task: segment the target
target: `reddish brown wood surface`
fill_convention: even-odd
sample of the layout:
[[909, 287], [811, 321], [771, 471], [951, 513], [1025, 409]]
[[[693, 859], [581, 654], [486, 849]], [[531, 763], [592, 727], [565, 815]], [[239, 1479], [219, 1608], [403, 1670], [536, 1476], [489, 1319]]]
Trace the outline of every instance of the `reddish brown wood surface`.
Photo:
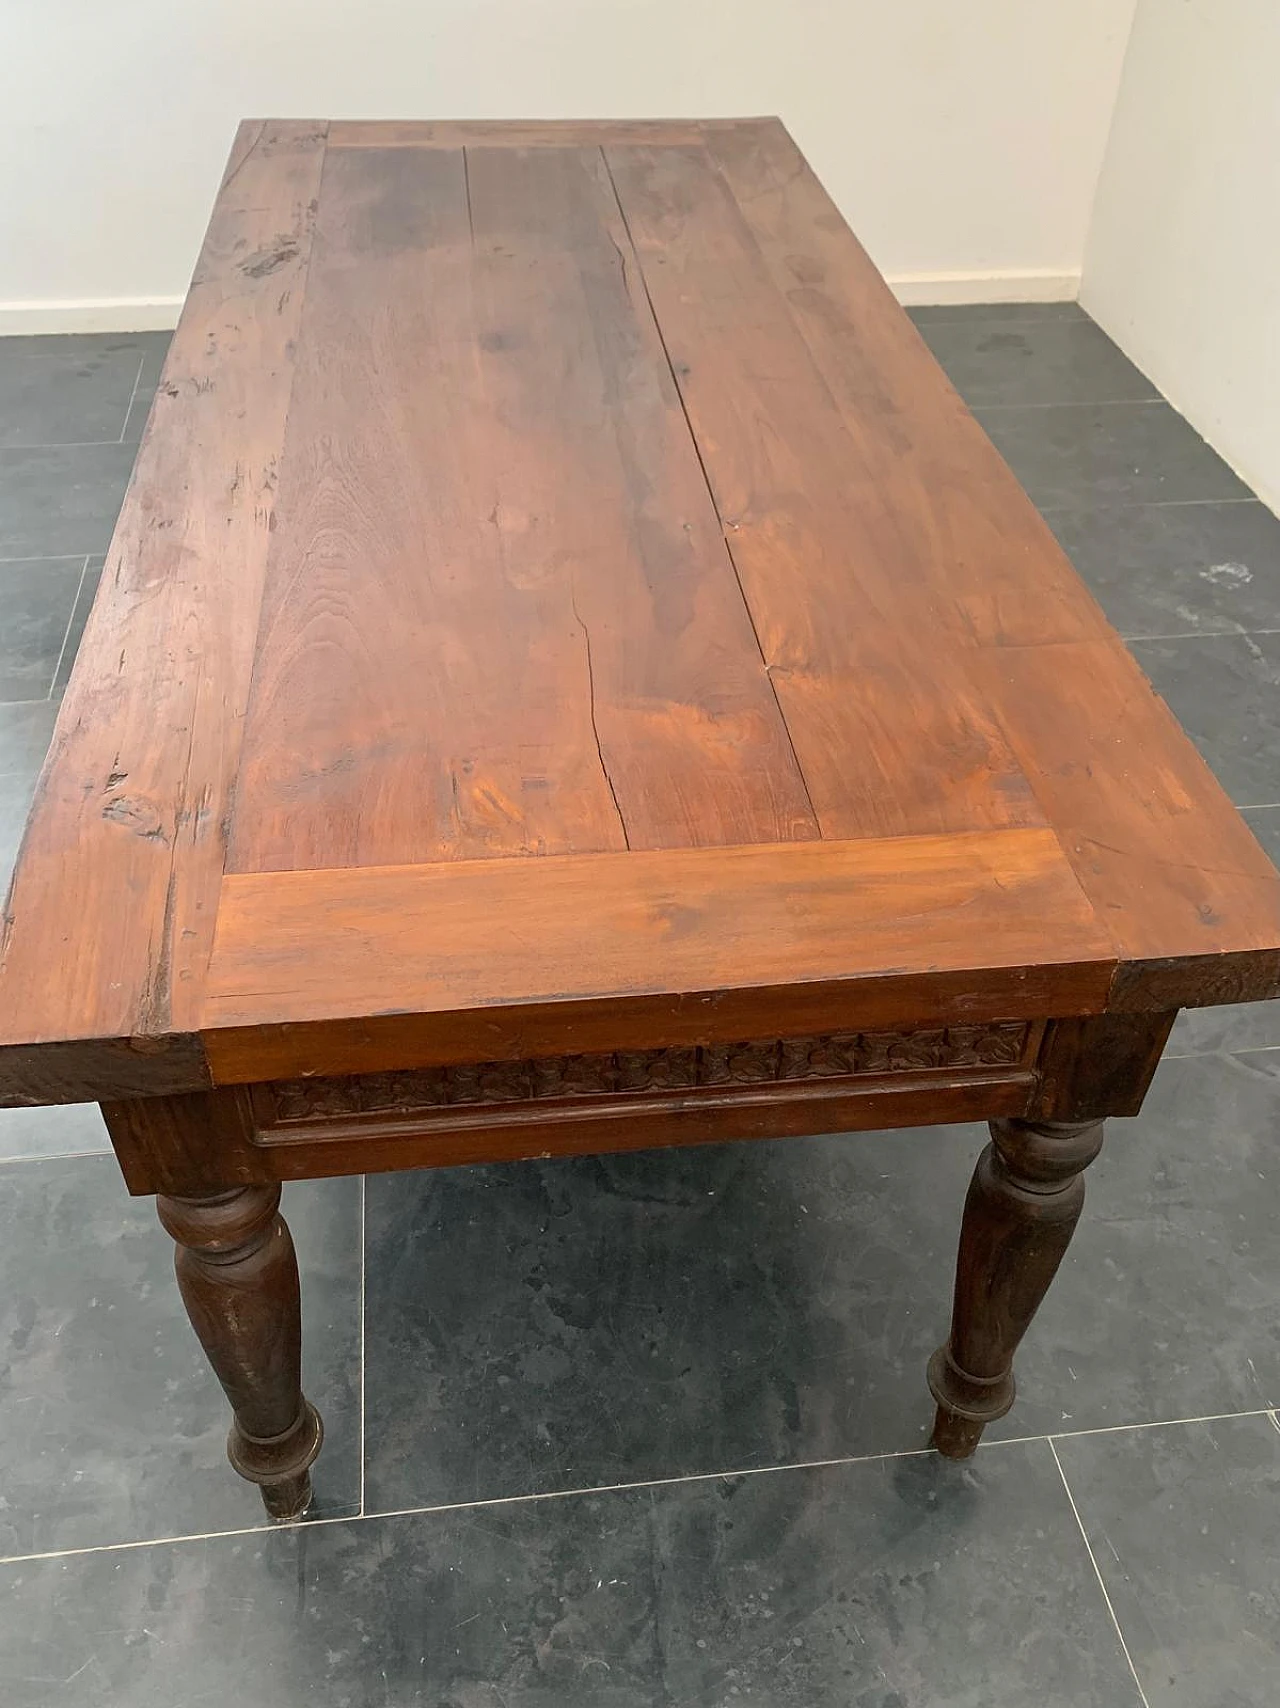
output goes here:
[[[279, 459], [324, 149], [324, 127], [286, 122], [241, 127], [151, 415], [41, 779], [5, 910], [0, 966], [0, 1046], [85, 1041], [80, 1097], [91, 1095], [95, 1073], [127, 1075], [134, 1067], [129, 1039], [155, 1040], [195, 1032], [214, 925], [279, 474]], [[18, 1071], [9, 1086], [0, 1054], [0, 1093], [30, 1087], [42, 1100], [56, 1089]], [[72, 1084], [74, 1063], [63, 1050], [57, 1058]]]
[[[207, 1046], [215, 1080], [227, 1084], [297, 1072], [354, 1071], [362, 1065], [392, 1066], [401, 1052], [421, 1063], [536, 1055], [566, 1048], [644, 1047], [828, 1027], [1096, 1011], [1103, 1008], [1114, 964], [1111, 950], [1050, 831], [570, 857], [534, 862], [492, 861], [227, 877], [206, 1002]], [[353, 1039], [359, 1060], [343, 1050], [342, 1033]]]
[[291, 1072], [361, 1072], [427, 1062], [752, 1035], [767, 1009], [771, 1036], [825, 1024], [1135, 1012], [1273, 994], [1280, 988], [1280, 879], [1129, 657], [776, 120], [536, 124], [249, 124], [238, 136], [41, 782], [5, 915], [0, 967], [0, 1101], [163, 1095]]
[[463, 858], [805, 839], [819, 834], [688, 433], [598, 149], [332, 151], [326, 169], [281, 480], [306, 500], [285, 511], [272, 548], [229, 868], [280, 871]]

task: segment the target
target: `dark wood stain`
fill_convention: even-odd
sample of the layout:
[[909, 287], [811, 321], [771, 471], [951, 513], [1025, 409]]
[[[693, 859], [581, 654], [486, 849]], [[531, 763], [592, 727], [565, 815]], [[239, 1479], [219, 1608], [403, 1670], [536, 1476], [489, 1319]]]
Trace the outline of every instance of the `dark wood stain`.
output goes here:
[[1012, 1355], [1069, 1242], [1104, 1118], [1139, 1108], [1177, 1008], [1280, 993], [1280, 878], [943, 375], [779, 122], [694, 120], [554, 123], [250, 121], [238, 132], [40, 781], [0, 929], [0, 1105], [99, 1099], [130, 1191], [159, 1194], [190, 1316], [233, 1406], [232, 1461], [283, 1518], [305, 1506], [321, 1426], [299, 1389], [297, 1273], [277, 1199], [283, 1178], [953, 1120], [993, 1122], [963, 1219], [952, 1332], [931, 1367], [940, 1449], [962, 1456], [1013, 1400]]

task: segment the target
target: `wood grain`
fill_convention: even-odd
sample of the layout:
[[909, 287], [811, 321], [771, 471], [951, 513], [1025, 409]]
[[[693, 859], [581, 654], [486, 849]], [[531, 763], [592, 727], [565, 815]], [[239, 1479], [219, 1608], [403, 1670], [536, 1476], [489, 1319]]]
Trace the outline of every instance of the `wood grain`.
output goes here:
[[285, 120], [240, 134], [164, 371], [76, 666], [61, 708], [6, 907], [0, 969], [6, 1042], [120, 1041], [120, 1054], [133, 1039], [191, 1032], [212, 936], [279, 471], [279, 461], [324, 142], [323, 128]]
[[1096, 639], [1110, 633], [1099, 606], [1072, 568], [1053, 534], [954, 389], [784, 128], [775, 121], [706, 136], [706, 153], [727, 183], [767, 272], [816, 365], [858, 454], [844, 466], [849, 501], [862, 510], [890, 518], [900, 562], [913, 585], [929, 591], [929, 622], [941, 649]]
[[[0, 1103], [182, 1098], [253, 1081], [868, 1028], [1127, 1014], [1101, 1099], [1113, 1106], [1156, 1056], [1120, 1047], [1182, 1006], [1280, 994], [1280, 877], [1138, 670], [776, 120], [251, 123], [238, 134], [33, 807], [0, 938]], [[246, 1152], [213, 1142], [242, 1183]]]
[[697, 461], [598, 150], [363, 152], [330, 157], [317, 229], [283, 486], [287, 501], [272, 552], [232, 841], [231, 870], [276, 870], [813, 837], [816, 827]]
[[1116, 943], [1120, 967], [1115, 1006], [1164, 1010], [1201, 1003], [1260, 999], [1280, 994], [1280, 875], [1123, 644], [1116, 641], [993, 650], [982, 658], [984, 686], [1056, 828], [1083, 888]]
[[[316, 1072], [318, 1059], [349, 1072], [382, 1065], [381, 1049], [412, 1050], [416, 1064], [531, 1056], [595, 1048], [645, 1047], [786, 1032], [879, 1026], [889, 1011], [956, 1021], [1093, 1011], [1103, 1006], [1115, 959], [1051, 832], [1027, 831], [862, 842], [801, 844], [286, 874], [234, 875], [225, 884], [202, 1032], [217, 1082]], [[350, 1044], [335, 1055], [335, 1029], [348, 1028]], [[592, 1005], [606, 1033], [593, 1042]]]
[[242, 1185], [207, 1196], [158, 1198], [159, 1220], [176, 1241], [175, 1266], [180, 1291], [191, 1324], [234, 1411], [227, 1456], [239, 1474], [260, 1485], [268, 1515], [277, 1521], [301, 1518], [312, 1498], [309, 1470], [323, 1444], [321, 1421], [301, 1390], [301, 1305], [298, 1269], [291, 1235], [279, 1212], [280, 1186]]
[[704, 149], [610, 147], [605, 151], [763, 650], [824, 835], [843, 838], [1035, 825], [1045, 821], [1013, 754], [968, 674], [966, 658], [940, 624], [909, 533], [877, 487], [857, 439], [848, 430], [820, 365], [802, 337], [727, 186]]
[[979, 1158], [966, 1200], [957, 1262], [953, 1318], [949, 1338], [929, 1362], [929, 1384], [938, 1404], [933, 1443], [947, 1457], [966, 1458], [974, 1452], [986, 1424], [1008, 1413], [1015, 1397], [1012, 1359], [1066, 1252], [1085, 1201], [1084, 1169], [1098, 1156], [1103, 1140], [1103, 1122], [1026, 1121], [1014, 1118], [991, 1121], [992, 1141]]

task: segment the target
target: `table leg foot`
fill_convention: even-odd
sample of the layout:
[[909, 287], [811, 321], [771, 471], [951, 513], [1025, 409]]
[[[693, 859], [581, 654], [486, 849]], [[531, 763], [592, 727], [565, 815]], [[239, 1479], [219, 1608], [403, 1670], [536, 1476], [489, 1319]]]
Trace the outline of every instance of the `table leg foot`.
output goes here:
[[979, 1158], [966, 1200], [957, 1264], [951, 1337], [929, 1362], [928, 1383], [938, 1406], [932, 1443], [947, 1457], [966, 1458], [975, 1451], [985, 1425], [1004, 1415], [1014, 1402], [1013, 1356], [1065, 1253], [1084, 1203], [1084, 1170], [1102, 1148], [1103, 1122], [1057, 1122], [1010, 1119], [991, 1122], [992, 1141]]
[[232, 1406], [233, 1421], [228, 1442], [229, 1461], [242, 1476], [260, 1485], [268, 1514], [279, 1522], [301, 1517], [312, 1500], [309, 1468], [319, 1452], [324, 1432], [318, 1415], [302, 1394], [300, 1382], [301, 1336], [300, 1297], [296, 1259], [288, 1227], [278, 1212], [280, 1186], [255, 1184], [199, 1197], [159, 1196], [157, 1206], [161, 1221], [177, 1243], [175, 1265], [180, 1291], [193, 1327]]

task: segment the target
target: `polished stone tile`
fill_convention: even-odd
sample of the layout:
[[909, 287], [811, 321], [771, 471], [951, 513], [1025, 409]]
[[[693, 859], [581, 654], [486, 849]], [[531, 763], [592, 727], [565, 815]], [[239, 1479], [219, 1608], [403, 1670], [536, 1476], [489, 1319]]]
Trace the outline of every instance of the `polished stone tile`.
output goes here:
[[88, 559], [68, 628], [63, 649], [53, 683], [53, 694], [58, 697], [65, 689], [76, 658], [87, 620], [95, 598], [101, 577], [104, 560], [101, 555]]
[[1141, 641], [1130, 643], [1136, 658], [1238, 806], [1270, 806], [1280, 803], [1280, 634], [1214, 635], [1164, 641]]
[[1035, 503], [1043, 508], [1160, 501], [1217, 500], [1253, 497], [1248, 488], [1180, 415], [1164, 402], [1147, 402], [1024, 408], [976, 408], [979, 420]]
[[20, 703], [0, 705], [0, 776], [21, 773], [32, 776], [43, 763], [58, 711], [57, 703], [45, 699]]
[[931, 324], [953, 322], [967, 323], [980, 322], [1035, 322], [1064, 320], [1085, 321], [1089, 319], [1076, 301], [1063, 302], [1035, 302], [937, 305], [914, 306], [907, 310], [908, 316], [921, 327]]
[[4, 1567], [0, 1571], [7, 1616], [0, 1620], [0, 1697], [8, 1708], [175, 1708], [182, 1703], [242, 1703], [248, 1708], [601, 1708], [654, 1708], [675, 1698], [660, 1693], [662, 1663], [649, 1494], [594, 1497], [464, 1513], [315, 1525]]
[[[946, 1329], [962, 1200], [985, 1130], [975, 1127], [813, 1139], [371, 1179], [367, 1236], [367, 1500], [374, 1510], [914, 1448], [923, 1444], [931, 1418], [922, 1369]], [[1280, 1196], [1280, 1169], [1271, 1163], [1280, 1122], [1280, 1086], [1255, 1059], [1209, 1056], [1164, 1063], [1139, 1121], [1115, 1123], [1102, 1159], [1090, 1171], [1089, 1206], [1066, 1263], [1019, 1355], [1019, 1403], [991, 1433], [1003, 1438], [1258, 1407], [1280, 1401]]]
[[0, 701], [24, 701], [46, 697], [50, 692], [84, 573], [85, 561], [64, 557], [0, 563]]
[[23, 359], [34, 356], [50, 356], [81, 360], [106, 361], [133, 353], [135, 373], [139, 359], [144, 359], [150, 372], [157, 359], [162, 359], [173, 336], [172, 332], [163, 330], [120, 333], [50, 334], [0, 337], [0, 368], [21, 364]]
[[1225, 1005], [1219, 1007], [1183, 1010], [1179, 1015], [1165, 1051], [1166, 1058], [1221, 1052], [1246, 1052], [1280, 1047], [1280, 1001]]
[[[0, 1555], [100, 1546], [151, 1537], [221, 1530], [265, 1522], [259, 1498], [225, 1463], [228, 1406], [185, 1319], [172, 1273], [172, 1244], [156, 1222], [153, 1200], [128, 1198], [113, 1157], [92, 1157], [8, 1163], [0, 1170], [0, 1303], [6, 1357], [0, 1399]], [[358, 1501], [359, 1276], [359, 1180], [338, 1180], [291, 1187], [285, 1205], [299, 1252], [304, 1298], [304, 1351], [307, 1389], [326, 1419], [326, 1443], [316, 1469], [317, 1513], [355, 1511]]]
[[849, 1703], [879, 1708], [933, 1708], [938, 1705], [1104, 1704], [1140, 1708], [1139, 1698], [1048, 1445], [1037, 1443], [985, 1450], [963, 1468], [932, 1454], [825, 1471], [797, 1471], [665, 1491], [655, 1499], [656, 1555], [662, 1578], [665, 1701], [683, 1704], [757, 1703], [780, 1708]]
[[377, 1510], [921, 1447], [933, 1418], [923, 1370], [947, 1326], [961, 1204], [986, 1129], [973, 1126], [763, 1142], [374, 1177], [367, 1182], [366, 1503]]
[[100, 1111], [96, 1102], [45, 1107], [0, 1109], [0, 1162], [36, 1158], [61, 1157], [109, 1152], [110, 1144]]
[[1077, 568], [1122, 634], [1132, 637], [1280, 628], [1280, 520], [1261, 503], [1223, 503], [1116, 506], [1049, 512], [1048, 521]]
[[1139, 1708], [1135, 1689], [1048, 1446], [994, 1448], [962, 1470], [933, 1456], [482, 1509], [317, 1526], [0, 1567], [8, 1617], [0, 1631], [0, 1683], [14, 1708], [167, 1708], [192, 1697], [251, 1701], [254, 1708], [298, 1708], [318, 1702], [377, 1708], [387, 1703], [439, 1708], [711, 1708], [741, 1703], [768, 1708], [935, 1708], [942, 1703], [1021, 1708], [1033, 1701], [1087, 1708]]
[[1153, 385], [1097, 326], [1088, 319], [1056, 318], [1016, 322], [926, 322], [921, 329], [933, 352], [960, 393], [971, 406], [1092, 403], [1154, 398], [1159, 395]]
[[99, 553], [106, 551], [132, 468], [136, 447], [125, 442], [0, 451], [0, 558]]
[[1275, 1515], [1280, 1509], [1280, 1435], [1266, 1416], [1063, 1440], [1058, 1445], [1059, 1455], [1150, 1708], [1261, 1708], [1276, 1701], [1280, 1682], [1280, 1581], [1276, 1569]]
[[0, 359], [0, 448], [120, 440], [144, 357], [133, 348], [86, 350], [78, 347], [64, 352]]
[[1102, 1156], [1088, 1171], [1087, 1204], [1069, 1253], [1018, 1355], [1018, 1399], [1012, 1412], [989, 1432], [1003, 1438], [1253, 1410], [1280, 1402], [1280, 1168], [1275, 1144], [1280, 1128], [1280, 1081], [1267, 1071], [1271, 1052], [1258, 1055], [1200, 1056], [1162, 1062], [1139, 1119], [1110, 1122]]

